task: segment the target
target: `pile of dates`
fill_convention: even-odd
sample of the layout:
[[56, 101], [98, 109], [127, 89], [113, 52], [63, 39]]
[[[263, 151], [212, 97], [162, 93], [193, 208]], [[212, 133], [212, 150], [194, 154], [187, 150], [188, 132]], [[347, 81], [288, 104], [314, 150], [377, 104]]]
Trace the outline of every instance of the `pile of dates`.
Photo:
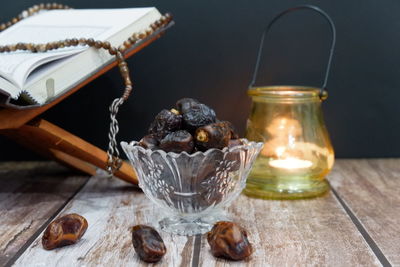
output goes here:
[[232, 124], [227, 121], [220, 121], [216, 116], [215, 111], [211, 108], [195, 99], [189, 98], [184, 98], [177, 101], [176, 106], [170, 110], [165, 109], [158, 113], [148, 129], [148, 134], [140, 140], [139, 145], [147, 149], [161, 149], [167, 152], [176, 152], [174, 153], [186, 152], [190, 154], [199, 151], [205, 151], [212, 148], [221, 149], [228, 146], [229, 147], [242, 144]]

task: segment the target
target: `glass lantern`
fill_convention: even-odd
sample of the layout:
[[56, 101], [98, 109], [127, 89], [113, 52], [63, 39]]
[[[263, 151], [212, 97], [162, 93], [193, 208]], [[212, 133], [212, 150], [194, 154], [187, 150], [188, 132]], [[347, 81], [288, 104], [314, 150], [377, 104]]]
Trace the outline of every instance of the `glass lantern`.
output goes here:
[[[307, 5], [289, 9], [281, 13], [273, 19], [264, 32], [261, 41], [255, 70], [248, 94], [252, 99], [252, 106], [247, 125], [246, 139], [264, 142], [264, 146], [258, 157], [248, 178], [244, 193], [253, 197], [272, 199], [291, 199], [312, 197], [321, 195], [329, 189], [329, 185], [325, 178], [332, 168], [334, 163], [334, 153], [325, 124], [321, 108], [321, 102], [327, 98], [326, 85], [336, 37], [334, 24], [326, 13], [316, 7]], [[265, 36], [272, 25], [276, 20], [285, 14], [300, 9], [310, 9], [324, 16], [330, 24], [333, 36], [327, 69], [323, 86], [319, 88], [303, 86], [254, 86]]]
[[334, 152], [324, 122], [321, 108], [320, 89], [311, 87], [291, 86], [271, 86], [251, 89], [248, 93], [252, 98], [253, 102], [250, 116], [248, 120], [246, 137], [251, 140], [264, 142], [264, 146], [254, 165], [247, 182], [245, 193], [251, 196], [266, 198], [289, 198], [310, 197], [319, 195], [328, 190], [329, 186], [325, 177], [333, 167], [334, 159]]

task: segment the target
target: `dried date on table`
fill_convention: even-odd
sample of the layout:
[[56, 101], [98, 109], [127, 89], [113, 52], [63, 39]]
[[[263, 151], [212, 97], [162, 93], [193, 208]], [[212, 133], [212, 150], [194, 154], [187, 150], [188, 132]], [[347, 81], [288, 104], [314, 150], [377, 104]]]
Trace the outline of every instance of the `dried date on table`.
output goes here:
[[42, 240], [42, 244], [45, 249], [48, 250], [77, 243], [86, 231], [88, 227], [88, 223], [85, 218], [77, 214], [68, 214], [57, 219], [50, 223], [46, 229], [43, 235]]
[[247, 232], [243, 228], [236, 224], [232, 222], [224, 221], [220, 221], [215, 224], [212, 229], [207, 235], [207, 239], [211, 249], [212, 254], [216, 257], [221, 257], [232, 260], [242, 260], [251, 255], [253, 251], [252, 247], [250, 243], [247, 238]]
[[149, 226], [143, 225], [137, 225], [132, 228], [132, 242], [135, 250], [138, 254], [141, 260], [152, 263], [159, 261], [166, 253], [166, 248], [164, 243], [161, 237], [157, 231], [153, 228]]

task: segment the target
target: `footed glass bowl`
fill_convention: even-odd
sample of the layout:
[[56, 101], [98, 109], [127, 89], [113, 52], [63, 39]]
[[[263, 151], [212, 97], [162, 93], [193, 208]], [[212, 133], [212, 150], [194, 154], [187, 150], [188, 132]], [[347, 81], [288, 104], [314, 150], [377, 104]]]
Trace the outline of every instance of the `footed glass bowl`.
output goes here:
[[230, 148], [218, 149], [211, 149], [204, 152], [198, 152], [191, 154], [184, 152], [178, 154], [171, 152], [167, 153], [162, 150], [152, 150], [141, 147], [134, 141], [129, 144], [125, 142], [120, 143], [137, 173], [140, 187], [149, 199], [155, 203], [167, 214], [159, 223], [161, 228], [165, 231], [183, 235], [193, 235], [208, 232], [214, 223], [222, 218], [221, 208], [231, 203], [241, 192], [246, 184], [246, 180], [253, 163], [264, 144], [241, 139], [245, 144]]

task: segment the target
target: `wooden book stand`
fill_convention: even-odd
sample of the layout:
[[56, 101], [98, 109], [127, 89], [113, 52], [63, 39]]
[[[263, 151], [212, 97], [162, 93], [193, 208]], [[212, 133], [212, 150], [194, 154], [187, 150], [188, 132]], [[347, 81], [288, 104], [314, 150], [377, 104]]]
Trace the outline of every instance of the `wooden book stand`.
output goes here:
[[[53, 101], [45, 105], [26, 109], [0, 108], [0, 134], [4, 135], [28, 148], [33, 150], [45, 157], [51, 158], [65, 165], [86, 173], [92, 175], [96, 174], [96, 167], [106, 169], [107, 153], [99, 148], [53, 124], [40, 118], [40, 114], [54, 106], [90, 82], [117, 65], [116, 60], [92, 76]], [[125, 53], [125, 57], [128, 58], [157, 39], [164, 33], [166, 29], [173, 25], [173, 20], [170, 23], [141, 42]], [[115, 172], [115, 176], [133, 184], [138, 184], [137, 177], [132, 167], [125, 161], [119, 170]]]

